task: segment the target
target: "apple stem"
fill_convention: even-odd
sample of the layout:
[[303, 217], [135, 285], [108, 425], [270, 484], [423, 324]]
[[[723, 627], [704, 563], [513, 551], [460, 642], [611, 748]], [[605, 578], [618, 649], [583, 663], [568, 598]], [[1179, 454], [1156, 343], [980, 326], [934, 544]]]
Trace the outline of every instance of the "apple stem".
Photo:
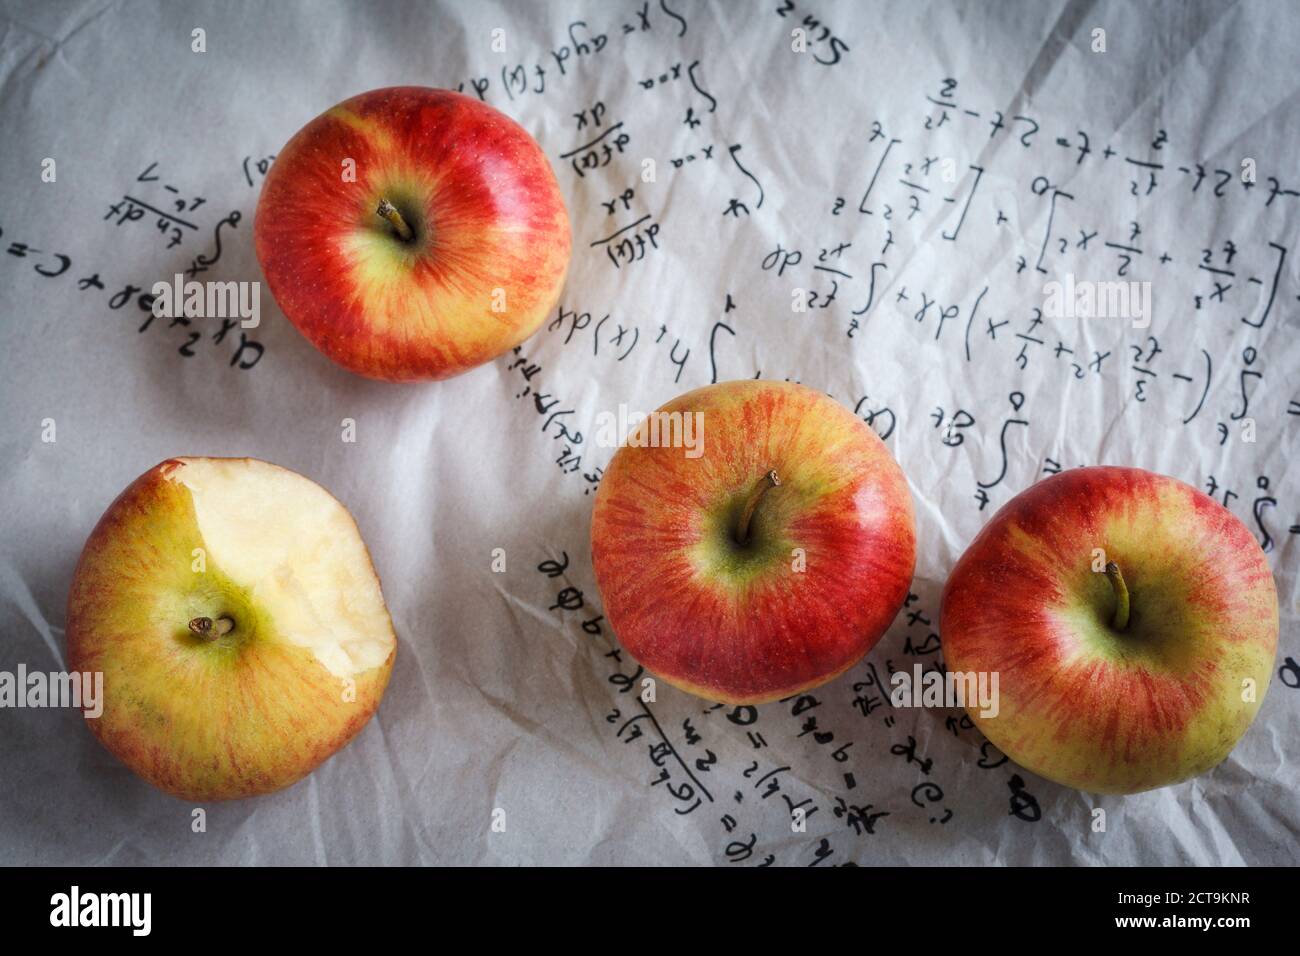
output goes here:
[[385, 198], [381, 198], [376, 213], [390, 222], [403, 241], [410, 241], [413, 236], [413, 232], [396, 207]]
[[222, 616], [213, 621], [213, 619], [206, 617], [195, 618], [190, 621], [188, 627], [194, 633], [200, 636], [215, 638], [223, 636], [233, 630], [234, 622], [230, 617]]
[[1113, 628], [1123, 632], [1128, 626], [1130, 615], [1130, 594], [1119, 567], [1113, 560], [1106, 565], [1105, 573], [1113, 588], [1116, 599], [1116, 609], [1112, 622]]
[[736, 535], [737, 542], [743, 545], [748, 541], [750, 523], [758, 503], [769, 488], [779, 486], [781, 482], [775, 469], [768, 471], [756, 484], [746, 500], [737, 526]]

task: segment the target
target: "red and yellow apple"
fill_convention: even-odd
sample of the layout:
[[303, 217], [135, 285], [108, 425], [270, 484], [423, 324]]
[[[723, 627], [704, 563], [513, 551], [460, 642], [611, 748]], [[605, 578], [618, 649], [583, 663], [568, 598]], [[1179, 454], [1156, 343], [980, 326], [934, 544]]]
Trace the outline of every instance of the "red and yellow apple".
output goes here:
[[1176, 783], [1220, 764], [1253, 721], [1272, 675], [1279, 625], [1276, 586], [1262, 550], [1248, 529], [1229, 511], [1198, 490], [1175, 479], [1134, 468], [1090, 467], [1063, 472], [1036, 484], [1007, 503], [981, 531], [953, 569], [943, 593], [940, 640], [948, 672], [999, 674], [999, 699], [996, 717], [968, 706], [972, 720], [992, 743], [1022, 766], [1050, 780], [1093, 793], [1131, 793]]
[[405, 381], [448, 378], [513, 349], [536, 330], [558, 300], [572, 249], [568, 217], [552, 167], [534, 139], [514, 121], [485, 103], [455, 92], [418, 87], [396, 87], [371, 91], [346, 100], [305, 125], [278, 154], [265, 181], [255, 216], [255, 249], [273, 296], [289, 320], [323, 353], [347, 369], [372, 378]]
[[369, 555], [349, 511], [319, 485], [289, 470], [251, 459], [177, 458], [159, 464], [132, 483], [106, 511], [86, 543], [72, 582], [67, 619], [68, 665], [73, 672], [103, 673], [103, 714], [86, 720], [96, 737], [135, 773], [167, 792], [195, 802], [265, 794], [293, 784], [352, 739], [376, 711], [393, 665], [396, 638]]
[[[888, 628], [907, 596], [915, 564], [913, 505], [904, 475], [879, 437], [862, 421], [825, 394], [797, 384], [749, 380], [717, 384], [683, 394], [646, 419], [615, 454], [599, 485], [592, 521], [591, 541], [594, 569], [608, 621], [624, 647], [645, 667], [674, 686], [713, 701], [749, 705], [779, 699], [828, 682], [862, 659]], [[700, 422], [699, 447], [690, 449], [651, 439], [668, 431], [673, 415]]]

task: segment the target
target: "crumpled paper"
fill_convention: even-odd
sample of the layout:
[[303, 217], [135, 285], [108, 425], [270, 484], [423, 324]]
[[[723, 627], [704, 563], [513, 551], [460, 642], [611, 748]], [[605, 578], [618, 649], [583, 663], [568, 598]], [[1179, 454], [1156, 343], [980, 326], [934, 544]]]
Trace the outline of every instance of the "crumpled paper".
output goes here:
[[[62, 669], [66, 590], [83, 541], [106, 506], [139, 473], [176, 454], [253, 455], [297, 470], [330, 488], [353, 511], [375, 559], [401, 644], [382, 708], [357, 740], [298, 785], [266, 798], [195, 808], [152, 790], [98, 746], [72, 709], [0, 709], [0, 861], [7, 864], [682, 863], [817, 865], [844, 863], [1294, 864], [1297, 825], [1297, 480], [1289, 468], [1297, 427], [1296, 104], [1300, 15], [1281, 5], [1187, 3], [1164, 9], [1103, 3], [891, 4], [790, 0], [755, 6], [663, 0], [646, 3], [185, 5], [126, 1], [1, 7], [0, 386], [3, 402], [0, 671]], [[1159, 469], [1210, 491], [1257, 532], [1275, 570], [1283, 614], [1277, 673], [1257, 721], [1223, 766], [1186, 784], [1132, 797], [1098, 797], [1057, 787], [1008, 763], [952, 710], [900, 710], [878, 702], [890, 669], [934, 664], [941, 583], [962, 549], [1002, 503], [1053, 469], [1105, 462]], [[686, 388], [759, 375], [819, 386], [872, 422], [908, 473], [918, 512], [916, 597], [867, 660], [808, 698], [748, 710], [712, 707], [660, 684], [652, 704], [641, 701], [642, 677], [602, 620], [587, 544], [592, 494], [614, 449], [596, 441], [600, 415], [651, 410]], [[150, 324], [139, 295], [197, 264], [199, 279], [259, 281], [251, 219], [269, 157], [309, 118], [358, 91], [399, 83], [462, 88], [517, 118], [551, 157], [571, 211], [575, 254], [556, 318], [517, 351], [448, 383], [404, 387], [366, 381], [332, 366], [290, 326], [263, 288], [260, 328]], [[1042, 316], [1050, 281], [1116, 282], [1127, 256], [1127, 280], [1150, 282], [1150, 328], [1121, 319]]]

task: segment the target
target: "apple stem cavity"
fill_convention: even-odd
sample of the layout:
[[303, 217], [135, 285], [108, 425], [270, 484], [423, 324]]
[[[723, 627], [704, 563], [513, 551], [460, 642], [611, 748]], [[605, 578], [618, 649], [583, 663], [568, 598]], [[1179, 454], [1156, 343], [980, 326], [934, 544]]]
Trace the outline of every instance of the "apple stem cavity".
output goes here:
[[410, 241], [413, 237], [413, 232], [396, 207], [385, 198], [381, 198], [376, 211], [378, 215], [387, 220], [394, 228], [403, 241]]
[[777, 471], [773, 469], [767, 472], [756, 484], [747, 497], [736, 530], [736, 541], [743, 546], [748, 543], [750, 525], [752, 517], [760, 500], [768, 490], [781, 484]]
[[1105, 573], [1114, 591], [1116, 599], [1116, 607], [1112, 622], [1112, 626], [1117, 630], [1122, 632], [1127, 628], [1130, 616], [1130, 594], [1119, 567], [1113, 560], [1105, 566]]
[[200, 617], [192, 619], [188, 625], [190, 631], [199, 636], [215, 639], [228, 633], [234, 628], [234, 622], [230, 617], [222, 616], [215, 620], [207, 617]]

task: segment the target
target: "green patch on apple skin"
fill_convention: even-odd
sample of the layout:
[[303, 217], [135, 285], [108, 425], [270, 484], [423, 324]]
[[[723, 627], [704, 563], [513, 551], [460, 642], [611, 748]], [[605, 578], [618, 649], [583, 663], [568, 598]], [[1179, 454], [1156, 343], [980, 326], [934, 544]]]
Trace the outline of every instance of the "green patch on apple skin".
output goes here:
[[[218, 566], [200, 529], [192, 491], [176, 484], [165, 487], [171, 506], [160, 510], [163, 517], [152, 525], [160, 540], [147, 563], [169, 572], [162, 579], [147, 575], [132, 579], [134, 585], [121, 593], [122, 611], [108, 615], [126, 621], [135, 620], [172, 654], [185, 661], [185, 666], [233, 666], [244, 652], [256, 643], [274, 639], [276, 630], [271, 619], [262, 611], [249, 588], [237, 583]], [[225, 617], [232, 625], [226, 633], [195, 634], [189, 623], [203, 617], [215, 623]], [[202, 570], [196, 569], [194, 554], [203, 554]]]
[[1154, 578], [1148, 575], [1139, 577], [1132, 573], [1140, 562], [1129, 562], [1130, 617], [1128, 625], [1122, 632], [1112, 624], [1117, 601], [1112, 587], [1105, 574], [1093, 572], [1087, 563], [1078, 572], [1079, 582], [1071, 591], [1078, 598], [1057, 611], [1059, 617], [1079, 639], [1081, 647], [1091, 656], [1100, 657], [1119, 665], [1185, 676], [1198, 670], [1214, 640], [1204, 623], [1189, 612], [1190, 603], [1182, 582], [1170, 570]]
[[726, 498], [717, 506], [706, 511], [703, 519], [700, 539], [691, 551], [691, 561], [697, 572], [739, 590], [743, 590], [761, 578], [781, 568], [789, 570], [795, 544], [784, 532], [776, 509], [770, 508], [771, 502], [760, 502], [751, 518], [748, 539], [743, 545], [736, 538], [736, 532], [746, 501], [748, 492], [739, 492]]
[[[353, 248], [365, 261], [381, 268], [412, 267], [416, 261], [426, 258], [433, 245], [432, 227], [427, 217], [427, 197], [424, 190], [398, 181], [389, 180], [366, 201], [358, 212], [358, 230], [352, 238]], [[396, 208], [413, 233], [411, 240], [402, 239], [391, 224], [376, 212], [381, 199], [386, 199]]]
[[[271, 623], [259, 609], [248, 590], [232, 581], [218, 569], [209, 566], [206, 572], [192, 575], [197, 580], [174, 602], [175, 614], [168, 617], [169, 626], [178, 645], [214, 663], [233, 666], [242, 652], [258, 640], [272, 634]], [[199, 634], [190, 629], [190, 621], [205, 618], [215, 623], [224, 619], [232, 622], [229, 631], [223, 634]]]

